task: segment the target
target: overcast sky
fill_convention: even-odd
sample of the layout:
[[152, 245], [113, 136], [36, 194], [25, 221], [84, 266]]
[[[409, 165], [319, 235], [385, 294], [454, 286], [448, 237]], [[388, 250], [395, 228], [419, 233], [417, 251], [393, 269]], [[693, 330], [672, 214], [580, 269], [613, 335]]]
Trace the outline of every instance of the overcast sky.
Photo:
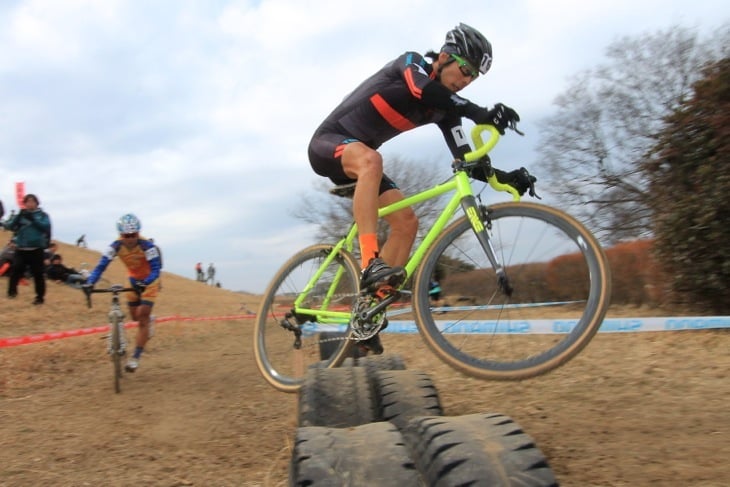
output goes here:
[[[493, 154], [496, 166], [507, 169], [524, 165], [540, 176], [536, 122], [551, 113], [553, 99], [567, 88], [569, 78], [604, 61], [605, 47], [622, 36], [635, 36], [679, 25], [710, 33], [730, 17], [726, 0], [615, 0], [604, 2], [557, 0], [472, 1], [360, 0], [317, 1], [285, 0], [236, 1], [218, 0], [0, 0], [0, 196], [8, 213], [15, 207], [14, 183], [22, 180], [52, 218], [55, 238], [71, 244], [84, 233], [91, 248], [101, 250], [116, 237], [115, 222], [123, 213], [132, 212], [142, 219], [144, 235], [155, 238], [163, 249], [166, 270], [192, 278], [195, 262], [214, 263], [223, 288], [261, 293], [275, 270], [296, 250], [312, 242], [310, 229], [290, 215], [300, 199], [310, 193], [317, 179], [307, 161], [307, 144], [314, 129], [345, 94], [388, 61], [407, 50], [423, 52], [441, 47], [445, 32], [461, 21], [477, 27], [490, 39], [495, 53], [492, 69], [460, 94], [484, 106], [502, 102], [519, 110], [527, 136], [506, 137]], [[410, 132], [382, 146], [383, 155], [442, 162], [447, 176], [450, 157], [438, 130], [429, 125]]]

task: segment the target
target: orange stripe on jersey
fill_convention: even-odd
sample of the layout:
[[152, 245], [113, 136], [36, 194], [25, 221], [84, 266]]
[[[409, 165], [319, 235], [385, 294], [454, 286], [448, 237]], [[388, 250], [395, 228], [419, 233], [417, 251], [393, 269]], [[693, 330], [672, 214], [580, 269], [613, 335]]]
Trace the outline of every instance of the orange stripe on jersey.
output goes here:
[[334, 154], [335, 159], [336, 158], [341, 157], [344, 151], [347, 144], [341, 144], [337, 146], [336, 146]]
[[415, 98], [420, 99], [422, 98], [422, 89], [417, 86], [413, 77], [413, 69], [406, 69], [404, 76], [408, 87], [411, 93]]
[[415, 124], [399, 113], [392, 107], [379, 94], [375, 94], [370, 99], [371, 102], [380, 115], [393, 127], [401, 131], [409, 130], [415, 128]]

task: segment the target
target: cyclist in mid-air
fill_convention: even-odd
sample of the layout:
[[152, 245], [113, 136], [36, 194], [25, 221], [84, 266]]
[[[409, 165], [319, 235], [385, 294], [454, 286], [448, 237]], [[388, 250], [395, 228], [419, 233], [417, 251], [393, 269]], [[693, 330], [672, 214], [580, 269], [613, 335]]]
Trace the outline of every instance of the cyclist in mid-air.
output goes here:
[[97, 265], [86, 280], [84, 287], [91, 288], [100, 278], [111, 261], [118, 256], [127, 268], [131, 285], [137, 291], [127, 293], [128, 304], [132, 318], [138, 322], [139, 326], [136, 338], [136, 346], [132, 357], [126, 362], [125, 369], [129, 372], [136, 371], [145, 346], [151, 335], [151, 311], [159, 290], [161, 269], [162, 265], [159, 251], [152, 240], [140, 236], [141, 224], [140, 220], [133, 214], [125, 214], [117, 221], [117, 229], [119, 233], [119, 238], [110, 244]]
[[[493, 124], [502, 134], [509, 124], [520, 120], [516, 111], [502, 104], [497, 104], [491, 109], [484, 108], [456, 94], [489, 70], [492, 62], [492, 46], [478, 30], [461, 23], [446, 34], [445, 42], [438, 54], [430, 50], [424, 56], [415, 52], [406, 52], [390, 62], [360, 85], [339, 104], [317, 129], [311, 140], [308, 151], [310, 162], [315, 172], [339, 185], [356, 183], [353, 198], [353, 214], [358, 227], [362, 269], [361, 288], [375, 293], [384, 286], [398, 286], [406, 277], [402, 266], [407, 260], [417, 232], [418, 220], [410, 207], [385, 217], [391, 229], [387, 242], [380, 248], [376, 233], [378, 208], [402, 200], [404, 196], [394, 181], [383, 173], [383, 159], [377, 149], [385, 142], [403, 132], [430, 123], [438, 125], [454, 158], [463, 159], [464, 154], [472, 150], [461, 124], [463, 116], [478, 124]], [[518, 170], [508, 173], [498, 171], [499, 180], [519, 178]]]

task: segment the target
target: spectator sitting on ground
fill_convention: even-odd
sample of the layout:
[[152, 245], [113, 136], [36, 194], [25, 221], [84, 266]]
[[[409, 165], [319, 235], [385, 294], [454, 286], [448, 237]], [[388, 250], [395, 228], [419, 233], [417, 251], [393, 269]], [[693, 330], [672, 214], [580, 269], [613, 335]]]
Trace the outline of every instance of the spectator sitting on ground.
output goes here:
[[54, 281], [64, 283], [79, 288], [85, 280], [84, 276], [73, 268], [66, 267], [62, 262], [62, 257], [60, 254], [56, 254], [52, 257], [51, 264], [46, 269], [46, 274], [48, 278]]
[[0, 276], [9, 276], [13, 263], [14, 256], [15, 250], [12, 244], [8, 243], [0, 252]]
[[49, 267], [51, 264], [54, 256], [57, 255], [57, 245], [55, 242], [51, 242], [48, 247], [48, 248], [44, 250], [44, 266]]

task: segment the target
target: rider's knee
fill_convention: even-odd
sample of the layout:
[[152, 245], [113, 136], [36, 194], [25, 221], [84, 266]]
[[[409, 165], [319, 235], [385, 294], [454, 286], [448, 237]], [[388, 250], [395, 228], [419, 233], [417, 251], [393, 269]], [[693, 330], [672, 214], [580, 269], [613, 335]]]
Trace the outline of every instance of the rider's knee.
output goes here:
[[343, 165], [345, 169], [356, 174], [358, 179], [370, 177], [375, 178], [381, 178], [383, 173], [383, 160], [381, 154], [373, 149], [368, 148], [365, 150], [361, 150], [356, 153], [343, 155]]

